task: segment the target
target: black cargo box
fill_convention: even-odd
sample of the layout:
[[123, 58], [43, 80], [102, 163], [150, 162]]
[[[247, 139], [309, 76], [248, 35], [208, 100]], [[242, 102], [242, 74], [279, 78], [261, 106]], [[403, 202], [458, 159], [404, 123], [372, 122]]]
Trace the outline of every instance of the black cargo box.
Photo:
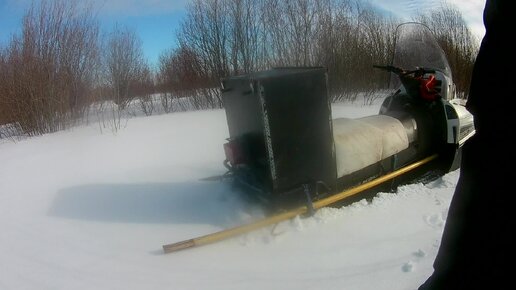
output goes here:
[[296, 67], [294, 68], [281, 68], [222, 79], [222, 95], [226, 113], [230, 136], [229, 140], [237, 140], [243, 148], [246, 171], [249, 178], [260, 181], [254, 184], [260, 185], [262, 190], [275, 196], [294, 190], [304, 184], [323, 182], [334, 190], [337, 177], [333, 143], [331, 110], [327, 87], [327, 70], [319, 67]]

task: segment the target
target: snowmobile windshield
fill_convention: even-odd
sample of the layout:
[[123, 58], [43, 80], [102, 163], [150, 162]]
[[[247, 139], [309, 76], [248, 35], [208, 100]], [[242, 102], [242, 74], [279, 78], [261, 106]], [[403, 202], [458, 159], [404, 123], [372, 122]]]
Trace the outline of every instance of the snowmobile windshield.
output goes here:
[[414, 70], [419, 67], [420, 68], [434, 69], [441, 72], [451, 79], [452, 76], [450, 66], [443, 51], [429, 28], [423, 24], [410, 22], [399, 25], [396, 31], [396, 43], [392, 65], [407, 70]]

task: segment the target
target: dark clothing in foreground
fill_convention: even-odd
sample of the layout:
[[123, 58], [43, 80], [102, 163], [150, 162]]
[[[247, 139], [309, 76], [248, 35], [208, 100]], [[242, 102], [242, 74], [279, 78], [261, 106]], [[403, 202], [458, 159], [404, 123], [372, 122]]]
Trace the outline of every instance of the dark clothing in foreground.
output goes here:
[[512, 182], [516, 182], [516, 145], [510, 141], [515, 134], [516, 103], [515, 56], [511, 50], [516, 50], [510, 43], [516, 36], [514, 10], [514, 0], [487, 0], [484, 12], [484, 22], [486, 30], [475, 64], [467, 107], [475, 119], [476, 135], [464, 144], [460, 176], [450, 207], [440, 247], [434, 265], [434, 272], [418, 290], [501, 289], [512, 289], [516, 278], [514, 271], [515, 251], [516, 240], [512, 237], [516, 231], [516, 200]]

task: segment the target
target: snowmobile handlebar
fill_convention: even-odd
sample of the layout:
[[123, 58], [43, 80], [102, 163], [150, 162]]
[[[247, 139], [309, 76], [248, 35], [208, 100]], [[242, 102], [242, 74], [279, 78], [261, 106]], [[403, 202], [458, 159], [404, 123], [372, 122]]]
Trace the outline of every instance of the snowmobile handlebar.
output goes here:
[[407, 71], [401, 68], [390, 65], [384, 65], [386, 66], [378, 65], [373, 65], [374, 68], [376, 68], [391, 72], [401, 77], [407, 76], [412, 74], [415, 76], [423, 76], [424, 74], [431, 73], [435, 73], [434, 69], [423, 68], [419, 67], [417, 69], [413, 70]]
[[[407, 71], [398, 67], [393, 66], [389, 65], [383, 66], [377, 65], [373, 65], [373, 67], [387, 71], [396, 74], [399, 78], [403, 86], [405, 87], [407, 94], [415, 98], [430, 101], [436, 100], [439, 96], [441, 82], [436, 79], [434, 75], [437, 72], [433, 69], [418, 67], [414, 70]], [[425, 76], [425, 74], [430, 74], [429, 76]]]

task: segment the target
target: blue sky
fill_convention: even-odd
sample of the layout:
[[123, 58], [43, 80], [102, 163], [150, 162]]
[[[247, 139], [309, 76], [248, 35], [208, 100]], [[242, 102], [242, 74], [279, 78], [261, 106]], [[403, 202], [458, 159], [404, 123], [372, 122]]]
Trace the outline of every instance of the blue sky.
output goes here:
[[[135, 29], [142, 41], [145, 55], [151, 64], [156, 64], [160, 53], [170, 48], [175, 47], [177, 43], [175, 35], [185, 14], [187, 0], [91, 0], [98, 11], [98, 17], [103, 31], [107, 32], [117, 23]], [[7, 43], [11, 35], [20, 31], [20, 23], [25, 10], [30, 6], [31, 0], [0, 0], [0, 45]], [[440, 4], [442, 0], [368, 0], [382, 10], [397, 16], [409, 20], [410, 16]], [[484, 30], [482, 22], [482, 13], [485, 4], [485, 0], [448, 0], [448, 3], [455, 5], [462, 11], [463, 15], [475, 34], [480, 38], [483, 36]]]
[[[98, 14], [98, 19], [104, 32], [110, 31], [115, 24], [127, 26], [132, 29], [135, 29], [142, 42], [145, 55], [151, 64], [156, 64], [160, 53], [168, 49], [176, 46], [176, 31], [179, 27], [180, 23], [184, 16], [187, 0], [91, 0]], [[0, 44], [3, 45], [8, 42], [12, 34], [20, 32], [21, 20], [27, 8], [30, 7], [31, 0], [0, 0]]]

